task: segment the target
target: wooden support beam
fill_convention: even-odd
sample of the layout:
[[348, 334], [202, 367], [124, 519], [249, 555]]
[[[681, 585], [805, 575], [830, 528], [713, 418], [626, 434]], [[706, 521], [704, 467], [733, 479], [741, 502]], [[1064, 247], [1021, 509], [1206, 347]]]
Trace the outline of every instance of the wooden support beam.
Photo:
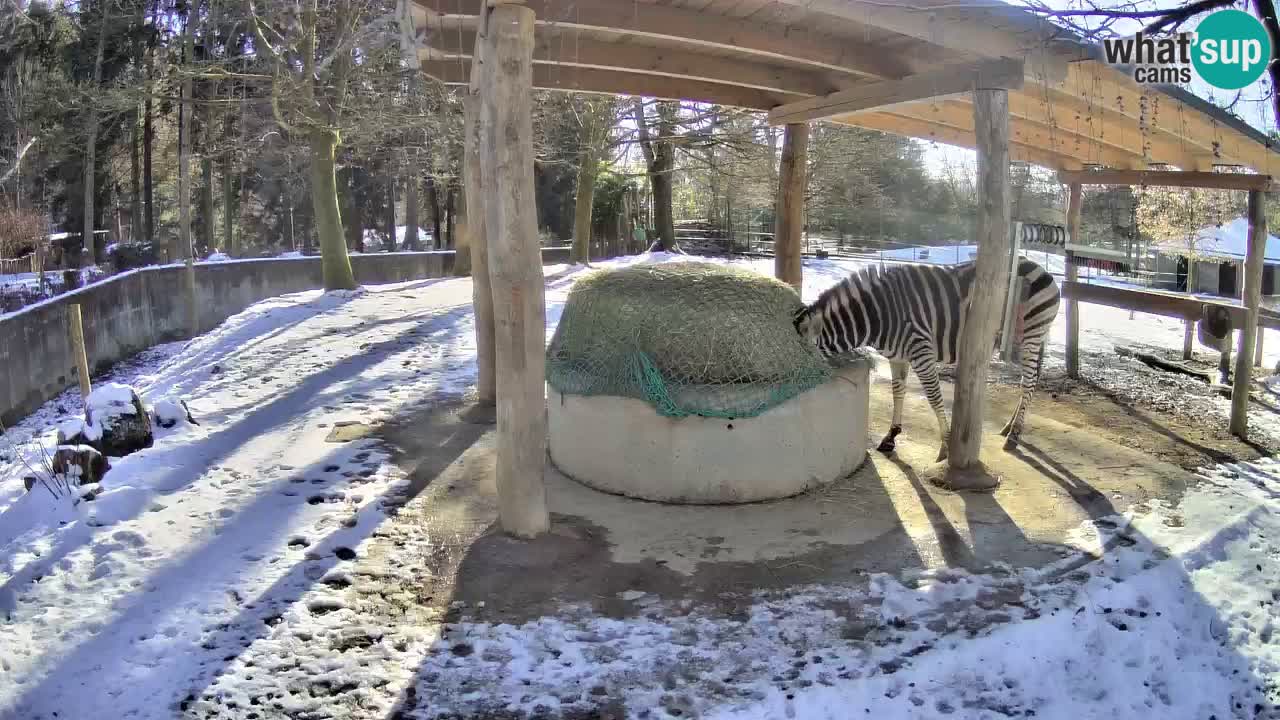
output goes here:
[[776, 208], [775, 241], [775, 277], [793, 287], [800, 294], [802, 287], [802, 268], [801, 255], [803, 240], [802, 236], [807, 174], [807, 153], [809, 134], [808, 123], [792, 123], [785, 126], [782, 152], [780, 161]]
[[550, 529], [544, 484], [547, 432], [545, 409], [545, 290], [538, 238], [534, 194], [534, 155], [532, 135], [532, 53], [535, 16], [531, 8], [501, 3], [490, 10], [483, 35], [485, 39], [479, 71], [482, 176], [484, 180], [489, 263], [495, 314], [497, 409], [496, 475], [500, 521], [505, 532], [528, 539]]
[[[1079, 379], [1079, 310], [1077, 302], [1074, 298], [1066, 298], [1065, 317], [1066, 323], [1065, 336], [1066, 368], [1068, 376], [1074, 379]], [[1067, 220], [1068, 243], [1078, 244], [1080, 237], [1082, 202], [1082, 186], [1077, 183], [1069, 185]], [[1077, 270], [1072, 252], [1067, 249], [1065, 260], [1065, 281], [1071, 283], [1077, 281]]]
[[[468, 235], [469, 258], [473, 289], [473, 303], [477, 353], [477, 399], [480, 404], [491, 405], [496, 404], [494, 298], [491, 287], [485, 200], [488, 196], [481, 157], [480, 90], [479, 69], [483, 63], [473, 65], [472, 80], [463, 97], [464, 116], [463, 195], [466, 223], [463, 229]], [[484, 37], [477, 35], [477, 53], [482, 52]]]
[[1265, 333], [1265, 327], [1259, 322], [1257, 333], [1253, 362], [1255, 368], [1261, 367], [1263, 362], [1263, 349]]
[[[950, 49], [985, 57], [1022, 56], [1032, 52], [1043, 52], [1062, 32], [1050, 23], [1021, 9], [999, 3], [988, 3], [986, 13], [976, 12], [979, 8], [971, 3], [957, 3], [952, 0], [916, 0], [908, 4], [898, 4], [881, 0], [776, 0], [781, 4], [830, 15], [873, 27], [880, 28]], [[1055, 43], [1067, 51], [1069, 43]]]
[[[764, 22], [633, 0], [575, 0], [571, 3], [560, 0], [526, 0], [525, 4], [537, 13], [539, 25], [577, 31], [582, 35], [594, 32], [621, 33], [640, 39], [678, 40], [682, 43], [754, 55], [763, 59], [784, 60], [872, 78], [897, 78], [911, 74], [915, 69], [911, 60], [866, 45], [793, 26], [780, 33], [779, 27]], [[449, 14], [439, 12], [434, 0], [417, 0], [416, 27], [452, 29], [473, 26], [480, 7], [488, 0], [451, 0], [443, 5]]]
[[1059, 171], [1059, 182], [1111, 186], [1146, 186], [1202, 188], [1245, 191], [1272, 191], [1276, 184], [1271, 176], [1254, 174], [1189, 171], [1098, 170]]
[[[560, 68], [589, 68], [727, 84], [782, 93], [806, 95], [823, 95], [858, 79], [854, 76], [833, 73], [819, 68], [801, 69], [754, 60], [709, 54], [699, 45], [690, 49], [656, 48], [625, 42], [610, 42], [587, 37], [557, 27], [540, 31], [535, 39], [534, 66], [551, 65]], [[471, 56], [475, 32], [441, 30], [426, 36], [427, 46], [418, 50], [418, 57], [423, 60], [454, 61]]]
[[1251, 190], [1248, 200], [1249, 238], [1245, 264], [1243, 302], [1246, 311], [1244, 324], [1240, 328], [1240, 337], [1233, 382], [1230, 432], [1243, 440], [1248, 440], [1248, 407], [1252, 381], [1252, 364], [1257, 333], [1265, 250], [1267, 237], [1264, 195], [1261, 190]]
[[[802, 96], [797, 94], [761, 90], [754, 88], [647, 74], [588, 68], [565, 69], [550, 65], [538, 65], [533, 68], [532, 81], [535, 88], [616, 95], [621, 94], [638, 95], [659, 99], [696, 101], [755, 110], [766, 110]], [[447, 85], [462, 85], [468, 82], [471, 60], [459, 58], [450, 60], [424, 60], [422, 64], [426, 74]]]
[[[973, 130], [964, 130], [899, 115], [871, 112], [838, 117], [834, 122], [862, 127], [890, 133], [972, 149], [976, 146]], [[1079, 169], [1083, 167], [1081, 163], [1073, 158], [1056, 154], [1045, 149], [1023, 145], [1015, 142], [1010, 142], [1009, 153], [1011, 160], [1033, 163], [1052, 169]]]
[[1020, 59], [1005, 58], [913, 75], [901, 79], [872, 82], [838, 91], [821, 97], [805, 99], [774, 108], [768, 115], [768, 122], [773, 125], [820, 120], [840, 115], [966, 93], [976, 88], [1020, 89], [1025, 81], [1024, 61]]
[[978, 246], [973, 287], [962, 325], [955, 378], [953, 417], [949, 447], [949, 471], [979, 471], [987, 374], [1008, 280], [1007, 265], [1011, 237], [1008, 159], [1009, 127], [1007, 91], [1002, 89], [979, 89], [974, 92], [974, 110], [977, 133]]

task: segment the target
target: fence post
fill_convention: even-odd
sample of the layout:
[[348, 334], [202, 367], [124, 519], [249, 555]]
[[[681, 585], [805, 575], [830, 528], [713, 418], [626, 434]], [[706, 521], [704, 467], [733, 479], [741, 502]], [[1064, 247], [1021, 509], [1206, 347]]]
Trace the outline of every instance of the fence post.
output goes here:
[[[1068, 247], [1064, 251], [1064, 273], [1066, 282], [1073, 283], [1077, 281], [1077, 273], [1074, 261], [1074, 254], [1070, 247], [1080, 242], [1079, 232], [1081, 220], [1082, 198], [1082, 186], [1078, 183], [1074, 183], [1069, 186], [1069, 196], [1067, 222], [1068, 235], [1067, 239]], [[1068, 376], [1074, 379], [1079, 379], [1079, 313], [1077, 300], [1069, 297], [1066, 301], [1066, 367]]]
[[73, 358], [76, 364], [79, 386], [82, 399], [86, 401], [91, 391], [91, 386], [85, 341], [83, 331], [81, 307], [77, 302], [66, 305], [69, 337]]

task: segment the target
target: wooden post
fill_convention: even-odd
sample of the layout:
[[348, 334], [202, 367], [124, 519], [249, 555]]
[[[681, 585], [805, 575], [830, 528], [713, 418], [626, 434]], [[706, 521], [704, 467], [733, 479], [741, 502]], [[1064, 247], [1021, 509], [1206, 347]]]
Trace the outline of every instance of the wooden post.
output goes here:
[[1247, 414], [1252, 378], [1252, 363], [1257, 333], [1264, 257], [1267, 234], [1263, 191], [1251, 190], [1248, 197], [1249, 239], [1246, 256], [1243, 299], [1246, 309], [1244, 325], [1241, 329], [1233, 383], [1230, 433], [1242, 439], [1248, 439], [1248, 421]]
[[[1066, 336], [1066, 368], [1069, 378], [1079, 379], [1079, 304], [1074, 298], [1067, 298], [1065, 302]], [[1079, 244], [1082, 206], [1082, 184], [1073, 182], [1069, 187], [1069, 195], [1067, 219], [1067, 242], [1072, 245]], [[1072, 251], [1068, 248], [1065, 252], [1065, 281], [1070, 282], [1077, 282], [1077, 272]]]
[[186, 315], [187, 327], [190, 337], [195, 337], [199, 332], [199, 311], [197, 300], [195, 273], [192, 258], [190, 252], [184, 261], [184, 280], [186, 299]]
[[[1005, 295], [1010, 241], [1008, 91], [1000, 89], [976, 89], [974, 93], [974, 113], [977, 156], [977, 181], [978, 201], [976, 274], [961, 332], [955, 383], [955, 395], [949, 447], [949, 462], [951, 471], [979, 470], [987, 373]], [[990, 487], [995, 480], [977, 477], [962, 481], [952, 472], [948, 484], [958, 487]]]
[[1255, 368], [1262, 366], [1263, 356], [1263, 347], [1265, 332], [1265, 328], [1260, 323], [1258, 326], [1253, 362]]
[[1001, 322], [1001, 348], [1000, 353], [1003, 360], [1007, 362], [1012, 360], [1014, 352], [1017, 321], [1015, 315], [1022, 291], [1022, 283], [1018, 275], [1018, 268], [1020, 261], [1020, 233], [1021, 223], [1013, 222], [1011, 229], [1009, 268], [1009, 280], [1007, 288], [1006, 302]]
[[1189, 319], [1184, 321], [1184, 332], [1182, 358], [1184, 360], [1188, 360], [1192, 359], [1193, 351], [1193, 344], [1195, 333], [1195, 321]]
[[69, 337], [72, 355], [76, 365], [79, 386], [82, 399], [86, 399], [91, 392], [90, 373], [87, 358], [87, 354], [83, 331], [81, 308], [79, 304], [72, 303], [67, 305], [67, 317]]
[[[478, 68], [480, 61], [473, 65], [473, 81], [463, 100], [464, 110], [464, 158], [463, 171], [467, 242], [469, 253], [470, 274], [473, 282], [473, 305], [477, 352], [477, 401], [484, 405], [496, 404], [494, 302], [494, 297], [491, 288], [486, 227], [485, 186], [480, 150], [481, 145], [479, 116], [480, 108]], [[483, 39], [483, 34], [477, 37], [477, 58]]]
[[809, 128], [807, 123], [790, 123], [785, 126], [784, 142], [781, 159], [776, 207], [775, 239], [775, 276], [795, 288], [798, 294], [802, 288], [801, 238], [807, 168], [807, 152]]
[[536, 222], [532, 128], [532, 61], [535, 14], [529, 7], [501, 3], [490, 10], [484, 26], [485, 39], [480, 66], [480, 108], [482, 175], [486, 192], [476, 198], [486, 201], [487, 256], [495, 311], [497, 410], [496, 474], [501, 524], [506, 533], [531, 538], [550, 529], [543, 478], [546, 455], [545, 332], [544, 282]]

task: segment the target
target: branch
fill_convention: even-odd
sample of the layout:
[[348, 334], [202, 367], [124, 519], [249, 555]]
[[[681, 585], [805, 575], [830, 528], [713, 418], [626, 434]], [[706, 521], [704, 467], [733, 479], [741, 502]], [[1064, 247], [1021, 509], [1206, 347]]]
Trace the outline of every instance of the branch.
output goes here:
[[15, 174], [20, 167], [23, 160], [28, 151], [37, 143], [38, 138], [31, 138], [18, 152], [12, 167], [3, 174], [0, 178], [0, 186], [8, 181], [11, 176]]

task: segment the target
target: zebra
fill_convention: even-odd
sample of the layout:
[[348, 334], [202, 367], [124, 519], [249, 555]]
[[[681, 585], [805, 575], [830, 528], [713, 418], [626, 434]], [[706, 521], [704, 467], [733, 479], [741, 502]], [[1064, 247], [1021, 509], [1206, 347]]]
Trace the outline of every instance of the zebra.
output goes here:
[[[874, 348], [891, 363], [893, 411], [890, 429], [876, 449], [887, 454], [893, 452], [900, 432], [908, 366], [916, 372], [938, 421], [941, 443], [937, 461], [948, 458], [949, 425], [939, 385], [937, 365], [956, 363], [959, 338], [975, 275], [973, 262], [956, 266], [902, 265], [883, 270], [873, 267], [856, 272], [821, 294], [817, 301], [797, 311], [794, 317], [796, 332], [815, 344], [828, 359], [867, 345]], [[1057, 314], [1061, 294], [1052, 276], [1036, 263], [1021, 258], [1017, 273], [1024, 283], [1019, 306], [1021, 333], [1021, 397], [1013, 415], [1001, 432], [1008, 450], [1016, 446], [1023, 426], [1024, 415], [1034, 393], [1042, 367], [1045, 338]]]

